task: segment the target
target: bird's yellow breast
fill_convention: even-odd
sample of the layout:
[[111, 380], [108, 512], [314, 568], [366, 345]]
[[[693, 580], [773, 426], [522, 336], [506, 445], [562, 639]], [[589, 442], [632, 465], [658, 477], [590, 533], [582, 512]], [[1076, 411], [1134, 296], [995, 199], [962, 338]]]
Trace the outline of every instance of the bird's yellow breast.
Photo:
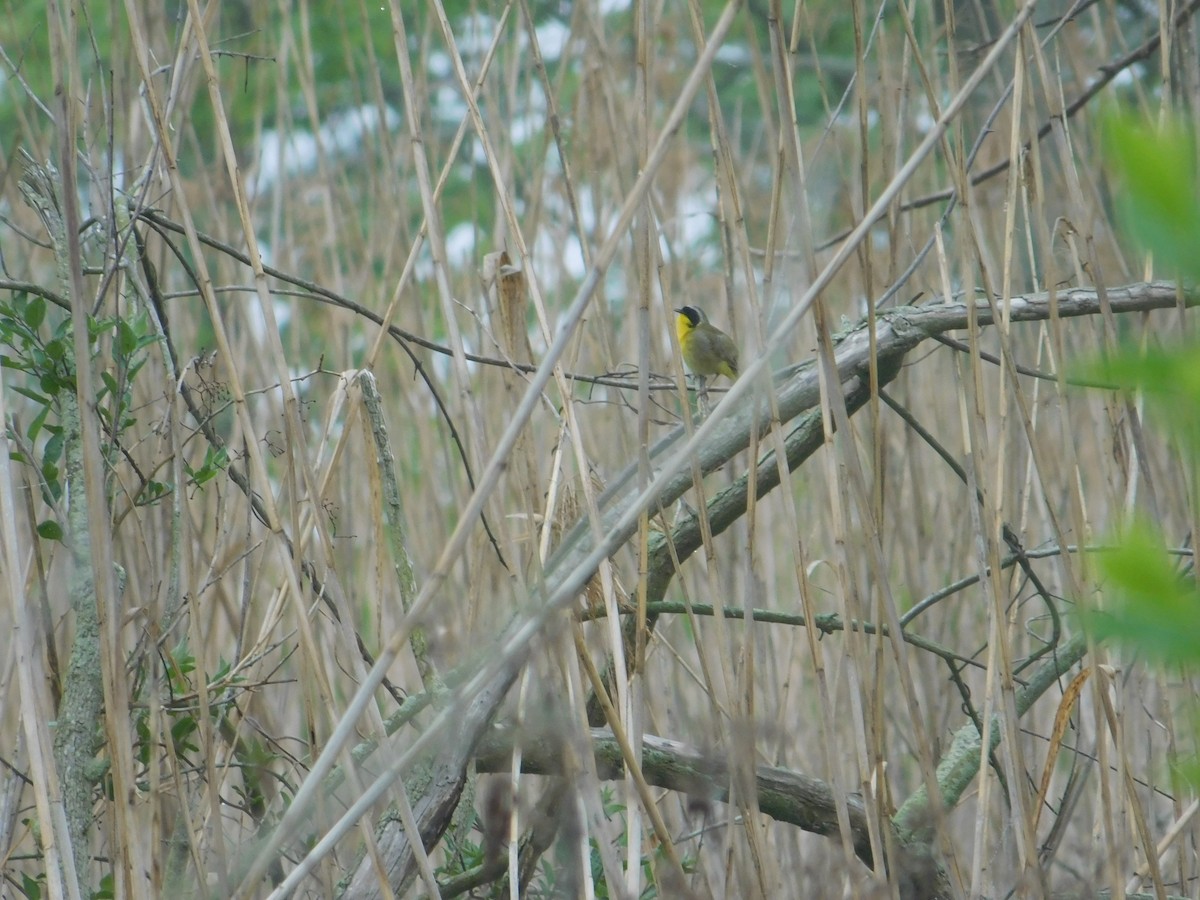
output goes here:
[[676, 327], [677, 337], [680, 343], [681, 347], [686, 345], [686, 337], [691, 334], [695, 327], [687, 315], [681, 313], [676, 315]]

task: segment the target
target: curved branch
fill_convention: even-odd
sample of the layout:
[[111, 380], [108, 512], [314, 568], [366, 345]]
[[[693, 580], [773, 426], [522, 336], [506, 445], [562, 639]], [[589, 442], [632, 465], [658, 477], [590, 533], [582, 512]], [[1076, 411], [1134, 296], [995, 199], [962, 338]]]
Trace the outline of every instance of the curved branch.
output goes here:
[[[344, 309], [379, 326], [384, 324], [383, 317], [377, 312], [323, 285], [264, 263], [263, 271], [272, 277], [301, 289], [306, 297], [315, 301]], [[412, 361], [422, 379], [428, 381], [423, 365], [413, 352], [412, 345], [446, 356], [453, 356], [453, 350], [449, 347], [389, 323], [388, 334], [401, 345]], [[597, 376], [564, 371], [564, 376], [568, 381], [633, 390], [637, 390], [637, 372], [631, 372], [627, 378], [611, 373]], [[477, 364], [505, 369], [528, 375], [537, 371], [538, 366], [464, 351], [464, 359]], [[196, 232], [200, 242], [247, 266], [251, 265], [249, 257], [235, 247], [203, 232]], [[138, 215], [157, 229], [161, 235], [163, 230], [181, 234], [184, 228], [157, 210], [145, 209]], [[660, 382], [651, 386], [651, 390], [671, 390], [675, 388], [674, 379], [652, 373], [651, 377]]]
[[[1042, 321], [1100, 314], [1105, 301], [1114, 314], [1198, 305], [1200, 292], [1187, 291], [1170, 282], [1151, 282], [1101, 290], [1077, 288], [1012, 297], [1008, 310], [1012, 322]], [[994, 309], [985, 301], [975, 301], [973, 312], [967, 303], [942, 304], [936, 299], [922, 307], [898, 307], [878, 315], [877, 335], [880, 388], [895, 379], [905, 354], [927, 339], [968, 327], [972, 314], [980, 326], [994, 324]], [[793, 471], [824, 443], [824, 428], [816, 405], [818, 398], [817, 371], [808, 363], [786, 371], [776, 385], [781, 424], [798, 419], [785, 438], [787, 470]], [[700, 519], [694, 512], [678, 520], [669, 535], [658, 535], [650, 542], [648, 601], [661, 601], [677, 566], [701, 546]], [[755, 478], [756, 499], [779, 485], [780, 474], [773, 450], [761, 455], [756, 465], [706, 504], [713, 536], [723, 532], [746, 511], [751, 473]], [[848, 413], [852, 414], [869, 400], [870, 341], [866, 326], [861, 324], [841, 336], [834, 354]], [[749, 445], [752, 409], [731, 416], [727, 427], [711, 444], [697, 453], [702, 473], [712, 472]], [[636, 485], [637, 464], [632, 464], [616, 477], [600, 501], [602, 508], [618, 509]], [[651, 450], [651, 460], [664, 458], [685, 436], [679, 427]], [[685, 472], [659, 500], [665, 508], [692, 485], [690, 472]], [[755, 415], [760, 437], [765, 433], [767, 423]]]

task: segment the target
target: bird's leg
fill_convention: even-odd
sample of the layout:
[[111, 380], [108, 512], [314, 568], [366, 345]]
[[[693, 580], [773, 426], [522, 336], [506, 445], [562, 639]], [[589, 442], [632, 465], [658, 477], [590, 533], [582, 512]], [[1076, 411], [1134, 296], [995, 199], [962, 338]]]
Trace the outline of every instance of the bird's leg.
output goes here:
[[711, 407], [707, 391], [707, 376], [699, 375], [697, 378], [697, 398], [699, 411], [702, 418], [706, 418], [711, 413]]

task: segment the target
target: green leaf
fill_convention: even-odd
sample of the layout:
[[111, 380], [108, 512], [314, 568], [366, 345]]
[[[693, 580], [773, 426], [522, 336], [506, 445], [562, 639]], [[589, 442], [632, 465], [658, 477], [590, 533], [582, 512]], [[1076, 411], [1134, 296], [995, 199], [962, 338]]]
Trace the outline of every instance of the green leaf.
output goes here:
[[189, 738], [198, 731], [198, 721], [192, 716], [181, 716], [173, 722], [170, 729], [177, 753], [184, 754], [198, 751], [198, 746]]
[[46, 309], [46, 302], [44, 298], [40, 297], [35, 297], [28, 305], [24, 311], [23, 319], [30, 329], [36, 331], [40, 326], [44, 320]]
[[47, 442], [43, 451], [43, 465], [56, 463], [61, 458], [63, 449], [65, 442], [65, 438], [61, 430], [57, 433], [52, 435]]
[[148, 505], [161, 499], [171, 492], [169, 488], [166, 484], [153, 480], [149, 480], [138, 497], [137, 500], [138, 505]]
[[1115, 195], [1124, 230], [1145, 249], [1154, 252], [1158, 262], [1186, 277], [1193, 278], [1200, 274], [1200, 214], [1194, 130], [1181, 121], [1169, 122], [1160, 127], [1149, 124], [1138, 116], [1112, 116], [1106, 123], [1104, 145], [1110, 156]]
[[197, 487], [201, 486], [214, 478], [227, 467], [229, 460], [228, 452], [225, 448], [217, 449], [208, 447], [203, 465], [193, 470], [185, 461], [184, 466], [187, 473]]
[[42, 495], [47, 505], [51, 505], [61, 500], [63, 491], [62, 485], [59, 479], [59, 472], [56, 466], [51, 465], [47, 466], [43, 466], [43, 473], [44, 485], [42, 489]]
[[92, 893], [92, 900], [112, 900], [115, 896], [115, 888], [114, 877], [111, 872], [106, 874], [102, 877], [100, 887]]
[[66, 355], [66, 345], [61, 339], [53, 339], [44, 345], [44, 351], [47, 357], [56, 362], [62, 361]]
[[57, 521], [51, 520], [47, 520], [38, 524], [36, 529], [39, 536], [47, 540], [62, 541], [64, 534], [62, 527]]
[[1200, 594], [1194, 584], [1182, 579], [1157, 534], [1147, 526], [1140, 525], [1133, 528], [1114, 551], [1104, 554], [1100, 560], [1101, 570], [1107, 578], [1106, 605], [1105, 609], [1085, 608], [1081, 613], [1084, 623], [1098, 639], [1113, 639], [1138, 649], [1166, 665], [1200, 665]]
[[[217, 685], [227, 679], [232, 668], [231, 662], [222, 656], [219, 659], [217, 667], [212, 671], [209, 680], [211, 685]], [[233, 678], [233, 683], [244, 683], [244, 676], [238, 675]]]
[[1200, 367], [1196, 363], [1198, 351], [1194, 345], [1163, 349], [1144, 350], [1135, 346], [1124, 347], [1107, 358], [1076, 368], [1083, 378], [1118, 386], [1127, 390], [1140, 390], [1146, 394], [1148, 411], [1167, 432], [1179, 439], [1194, 452], [1200, 453]]
[[89, 317], [88, 326], [89, 339], [94, 342], [97, 338], [106, 332], [112, 330], [117, 324], [117, 320], [113, 317], [105, 317], [97, 319]]
[[1097, 364], [1094, 369], [1104, 379], [1131, 388], [1137, 388], [1166, 399], [1200, 398], [1200, 368], [1196, 364], [1196, 350], [1192, 348], [1180, 348], [1158, 349], [1147, 352], [1135, 346], [1123, 348], [1115, 354]]
[[30, 442], [35, 442], [44, 425], [50, 411], [50, 406], [45, 405], [38, 413], [27, 428], [26, 435]]
[[15, 392], [32, 400], [40, 405], [50, 405], [50, 399], [32, 390], [20, 386], [14, 385], [12, 388]]
[[126, 320], [120, 320], [117, 325], [117, 348], [120, 355], [127, 358], [133, 353], [137, 346], [138, 342], [137, 336]]
[[[38, 881], [26, 873], [22, 873], [22, 891], [28, 900], [40, 900], [42, 893], [40, 880], [44, 879], [44, 875], [39, 875]], [[25, 824], [30, 824], [28, 820], [25, 820]]]

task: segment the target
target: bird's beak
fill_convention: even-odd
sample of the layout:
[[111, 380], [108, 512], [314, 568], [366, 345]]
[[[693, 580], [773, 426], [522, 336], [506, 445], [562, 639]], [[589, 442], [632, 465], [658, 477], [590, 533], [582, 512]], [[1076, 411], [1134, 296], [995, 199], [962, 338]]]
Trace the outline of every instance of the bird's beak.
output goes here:
[[676, 313], [683, 314], [683, 308], [675, 308], [674, 310]]

